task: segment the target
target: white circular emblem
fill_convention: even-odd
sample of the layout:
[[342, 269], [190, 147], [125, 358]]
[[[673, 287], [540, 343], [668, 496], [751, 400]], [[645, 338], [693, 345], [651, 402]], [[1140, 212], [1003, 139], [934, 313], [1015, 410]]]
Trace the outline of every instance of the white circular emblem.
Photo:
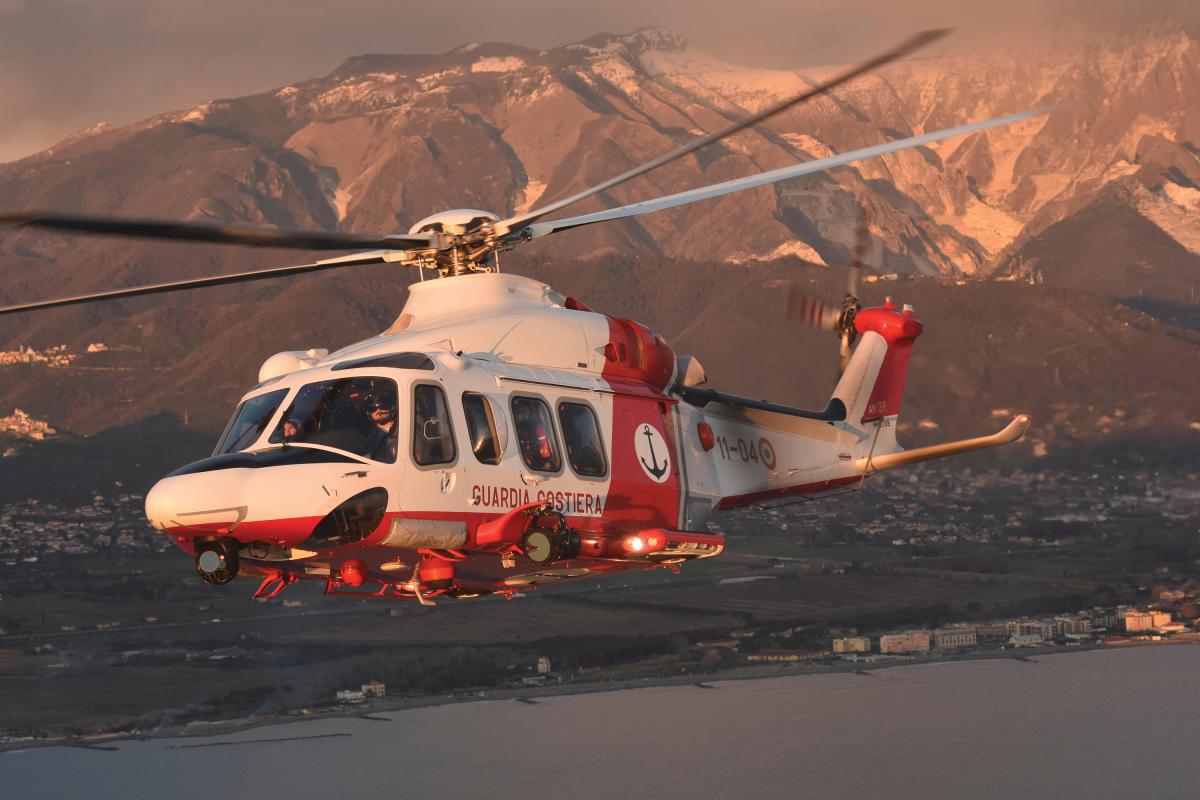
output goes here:
[[664, 439], [657, 429], [644, 423], [637, 426], [634, 433], [634, 444], [635, 454], [645, 474], [657, 483], [664, 483], [670, 477], [670, 458], [668, 449]]

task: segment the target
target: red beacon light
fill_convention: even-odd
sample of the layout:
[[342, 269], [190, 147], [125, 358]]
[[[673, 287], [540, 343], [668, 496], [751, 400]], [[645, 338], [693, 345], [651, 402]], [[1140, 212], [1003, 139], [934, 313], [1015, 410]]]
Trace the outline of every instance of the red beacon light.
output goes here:
[[622, 543], [624, 550], [631, 555], [646, 554], [663, 549], [666, 544], [666, 534], [660, 530], [648, 530], [626, 537]]
[[706, 422], [700, 422], [697, 427], [697, 430], [700, 442], [704, 450], [708, 451], [712, 450], [715, 445], [715, 438], [712, 427]]
[[339, 573], [342, 583], [350, 587], [361, 587], [366, 580], [367, 570], [365, 563], [357, 559], [353, 559], [342, 563], [339, 569]]

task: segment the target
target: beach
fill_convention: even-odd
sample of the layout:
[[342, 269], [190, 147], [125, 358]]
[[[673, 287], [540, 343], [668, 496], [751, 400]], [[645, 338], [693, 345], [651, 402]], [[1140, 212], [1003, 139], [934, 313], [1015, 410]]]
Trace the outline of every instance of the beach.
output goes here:
[[1200, 776], [1195, 735], [1200, 717], [1200, 647], [1186, 645], [1091, 651], [1004, 659], [931, 663], [860, 672], [709, 681], [692, 684], [448, 704], [255, 728], [224, 735], [114, 742], [106, 748], [47, 747], [0, 754], [0, 774], [12, 795], [27, 798], [93, 796], [248, 797], [280, 792], [295, 796], [352, 792], [444, 793], [461, 798], [535, 797], [567, 794], [573, 797], [811, 796], [964, 797], [1192, 797]]

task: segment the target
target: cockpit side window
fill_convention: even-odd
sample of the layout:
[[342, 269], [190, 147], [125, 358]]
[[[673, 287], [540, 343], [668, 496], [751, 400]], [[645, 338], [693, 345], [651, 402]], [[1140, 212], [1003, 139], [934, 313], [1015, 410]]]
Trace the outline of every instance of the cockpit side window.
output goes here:
[[239, 406], [213, 452], [213, 456], [241, 451], [253, 445], [259, 438], [267, 426], [278, 407], [288, 393], [288, 389], [280, 389], [247, 399]]
[[500, 463], [502, 453], [495, 415], [490, 401], [483, 395], [471, 393], [464, 393], [462, 399], [471, 447], [478, 461], [483, 464], [496, 465]]
[[440, 387], [430, 384], [416, 384], [414, 388], [414, 399], [413, 458], [418, 465], [427, 466], [455, 462], [456, 452], [445, 395]]
[[515, 396], [510, 399], [517, 439], [523, 461], [532, 470], [540, 472], [559, 473], [562, 467], [557, 440], [549, 409], [541, 399], [524, 396]]
[[397, 448], [397, 389], [394, 380], [378, 377], [353, 377], [308, 384], [299, 389], [290, 405], [284, 410], [279, 423], [269, 439], [271, 443], [323, 445], [386, 463], [395, 463]]

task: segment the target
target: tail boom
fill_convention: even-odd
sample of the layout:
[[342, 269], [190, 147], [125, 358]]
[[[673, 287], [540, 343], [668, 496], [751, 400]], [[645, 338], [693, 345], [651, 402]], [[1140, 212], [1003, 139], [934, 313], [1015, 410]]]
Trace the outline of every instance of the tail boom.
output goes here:
[[882, 470], [1010, 443], [1022, 437], [1029, 425], [1029, 417], [1020, 415], [998, 433], [903, 451], [896, 440], [899, 411], [913, 344], [924, 328], [910, 305], [899, 309], [889, 298], [882, 306], [858, 311], [853, 321], [861, 337], [824, 412], [805, 411], [707, 390], [691, 390], [684, 398], [695, 405], [682, 412], [681, 431], [702, 423], [708, 429], [708, 445], [692, 447], [687, 468], [691, 494], [699, 503], [710, 502], [713, 509], [727, 509], [753, 504], [770, 505], [858, 489], [865, 477]]

